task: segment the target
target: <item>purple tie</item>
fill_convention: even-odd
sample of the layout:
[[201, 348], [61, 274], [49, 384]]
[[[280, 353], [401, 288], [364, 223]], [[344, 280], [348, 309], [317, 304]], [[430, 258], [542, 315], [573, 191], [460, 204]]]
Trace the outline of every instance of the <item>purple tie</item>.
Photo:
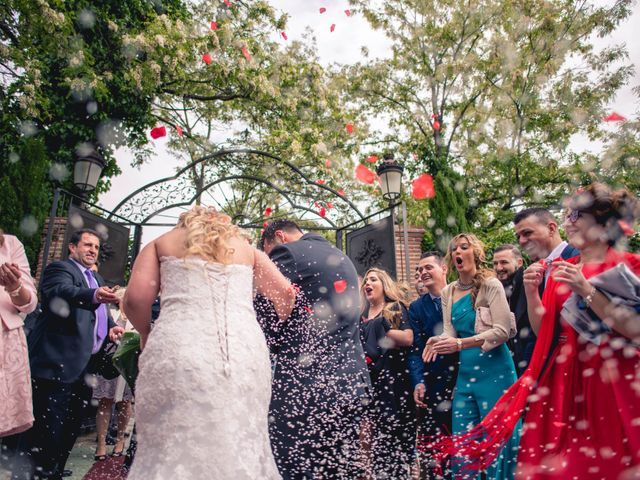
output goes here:
[[[95, 353], [99, 351], [102, 344], [107, 335], [107, 313], [105, 304], [100, 304], [96, 311], [96, 322], [94, 330], [94, 340], [92, 353]], [[99, 286], [91, 270], [88, 269], [84, 271], [90, 288], [97, 289]]]

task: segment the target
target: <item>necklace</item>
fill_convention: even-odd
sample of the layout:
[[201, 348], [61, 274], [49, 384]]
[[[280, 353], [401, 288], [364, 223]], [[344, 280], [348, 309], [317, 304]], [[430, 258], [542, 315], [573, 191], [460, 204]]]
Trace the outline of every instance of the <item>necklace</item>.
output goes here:
[[461, 290], [465, 291], [471, 289], [474, 285], [474, 283], [472, 282], [468, 284], [466, 284], [458, 280], [456, 283], [456, 287]]

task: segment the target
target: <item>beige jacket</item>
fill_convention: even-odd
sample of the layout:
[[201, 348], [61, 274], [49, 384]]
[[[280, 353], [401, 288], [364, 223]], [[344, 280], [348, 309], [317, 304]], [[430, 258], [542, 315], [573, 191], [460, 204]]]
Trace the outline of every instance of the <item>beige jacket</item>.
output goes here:
[[21, 282], [24, 288], [28, 290], [31, 296], [30, 300], [27, 304], [20, 306], [15, 306], [11, 300], [11, 298], [4, 288], [0, 286], [0, 324], [4, 324], [4, 329], [10, 330], [22, 327], [23, 323], [23, 317], [19, 314], [28, 314], [34, 311], [36, 308], [38, 300], [34, 281], [31, 276], [28, 262], [23, 245], [15, 236], [4, 234], [4, 242], [0, 249], [0, 266], [6, 262], [15, 263], [19, 266], [21, 273]]
[[[476, 335], [475, 338], [484, 340], [480, 348], [486, 352], [504, 343], [509, 339], [510, 319], [511, 314], [504, 289], [500, 281], [496, 278], [487, 278], [481, 286], [478, 293], [475, 304], [475, 308], [482, 307], [489, 307], [493, 324], [492, 328]], [[443, 313], [444, 330], [443, 335], [457, 338], [457, 333], [452, 324], [452, 306], [453, 302], [451, 300], [454, 289], [455, 282], [452, 282], [443, 289], [441, 296], [442, 309]]]

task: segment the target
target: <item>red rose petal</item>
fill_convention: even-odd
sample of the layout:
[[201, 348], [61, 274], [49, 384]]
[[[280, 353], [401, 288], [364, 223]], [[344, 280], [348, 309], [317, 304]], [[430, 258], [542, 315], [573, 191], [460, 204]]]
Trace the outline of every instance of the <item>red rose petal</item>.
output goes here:
[[337, 293], [342, 293], [346, 290], [347, 286], [347, 281], [343, 279], [342, 280], [338, 280], [334, 282], [334, 288]]
[[338, 189], [340, 190], [337, 190], [338, 195], [342, 197], [346, 196], [345, 195], [345, 191], [342, 189]]
[[327, 209], [331, 209], [334, 208], [333, 204], [330, 202], [326, 202], [326, 207]]
[[320, 204], [316, 201], [315, 200], [313, 204], [316, 208], [320, 208]]
[[617, 222], [618, 224], [622, 230], [625, 236], [630, 236], [634, 234], [635, 232], [633, 228], [625, 221], [621, 219]]
[[324, 185], [325, 183], [325, 181], [323, 180], [318, 180], [315, 182], [319, 185]]
[[435, 130], [439, 130], [441, 125], [440, 124], [437, 120], [433, 122], [433, 129]]
[[330, 32], [334, 32], [335, 28], [335, 24], [332, 24], [330, 27]]
[[305, 306], [302, 308], [310, 314], [313, 315], [313, 311], [310, 307], [306, 306]]
[[281, 34], [284, 39], [284, 40], [288, 40], [288, 38], [286, 32], [281, 32]]
[[605, 123], [606, 122], [616, 122], [625, 121], [626, 119], [625, 117], [615, 112], [612, 112], [611, 114], [604, 118]]
[[246, 60], [250, 62], [252, 59], [252, 58], [247, 48], [246, 47], [242, 47], [241, 51]]
[[354, 129], [354, 128], [353, 124], [350, 123], [345, 125], [347, 126], [345, 127], [348, 134], [352, 134]]
[[422, 174], [416, 179], [412, 182], [412, 194], [413, 198], [417, 199], [432, 198], [435, 196], [435, 191], [433, 183], [433, 179], [431, 175], [427, 174]]
[[439, 119], [438, 114], [435, 114], [435, 113], [431, 115], [432, 120], [433, 119], [438, 119], [438, 117]]
[[166, 130], [165, 126], [159, 126], [161, 127], [156, 127], [151, 130], [150, 134], [153, 139], [158, 139], [158, 138], [166, 136]]
[[210, 54], [208, 53], [207, 53], [202, 56], [202, 61], [203, 59], [204, 63], [208, 65], [212, 63], [212, 58]]
[[329, 159], [325, 160], [325, 166], [326, 168], [330, 168], [331, 166], [331, 161], [332, 160]]
[[269, 223], [265, 222], [263, 224], [263, 229], [267, 228], [268, 224]]
[[272, 208], [268, 207], [264, 210], [264, 216], [269, 217], [272, 213]]
[[213, 21], [210, 23], [210, 27], [212, 31], [216, 31], [218, 29], [218, 25], [217, 22]]
[[559, 428], [565, 427], [568, 424], [564, 422], [555, 421], [554, 420], [553, 425]]
[[181, 137], [183, 136], [183, 130], [181, 126], [176, 126], [176, 130], [177, 134]]
[[319, 216], [323, 218], [326, 216], [326, 209], [323, 207], [321, 207], [318, 212]]
[[346, 10], [344, 11], [346, 15], [346, 16], [350, 16], [351, 14], [350, 10]]
[[366, 161], [370, 163], [374, 163], [378, 161], [378, 157], [374, 155], [370, 155], [372, 156], [367, 157]]
[[324, 7], [320, 7], [319, 12], [321, 14], [325, 13], [326, 12], [326, 8]]
[[231, 4], [229, 0], [223, 0], [227, 7], [231, 8], [232, 5]]
[[375, 181], [375, 173], [365, 167], [365, 166], [361, 164], [356, 167], [355, 174], [357, 179], [364, 183], [371, 184]]

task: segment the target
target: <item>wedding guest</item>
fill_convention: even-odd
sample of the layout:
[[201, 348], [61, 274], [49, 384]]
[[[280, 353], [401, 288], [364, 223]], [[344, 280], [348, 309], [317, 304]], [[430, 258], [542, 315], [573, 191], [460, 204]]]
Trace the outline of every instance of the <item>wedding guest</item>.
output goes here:
[[366, 301], [360, 326], [361, 336], [372, 385], [373, 398], [365, 417], [371, 428], [370, 449], [372, 460], [372, 472], [375, 478], [392, 478], [396, 479], [409, 478], [409, 469], [415, 445], [415, 420], [411, 384], [407, 368], [407, 353], [413, 342], [413, 333], [410, 327], [406, 302], [403, 292], [383, 269], [373, 268], [366, 272], [362, 288]]
[[[108, 380], [98, 374], [96, 386], [93, 391], [93, 399], [99, 402], [96, 416], [97, 446], [93, 460], [102, 461], [107, 458], [107, 446], [106, 439], [110, 424], [113, 407], [115, 402], [117, 425], [117, 431], [112, 456], [119, 457], [123, 455], [125, 442], [125, 434], [131, 414], [131, 403], [133, 395], [123, 376]], [[126, 331], [133, 330], [121, 308], [115, 323]], [[127, 288], [119, 288], [116, 292], [120, 304]]]
[[36, 291], [23, 245], [15, 236], [4, 234], [0, 229], [0, 287], [0, 322], [1, 326], [0, 349], [0, 438], [26, 431], [33, 424], [32, 397], [28, 355], [21, 314], [28, 314], [35, 310], [37, 303]]
[[[440, 355], [460, 354], [460, 364], [453, 399], [453, 435], [465, 432], [480, 422], [500, 397], [516, 380], [515, 366], [506, 344], [510, 334], [511, 315], [502, 284], [485, 265], [485, 253], [482, 244], [474, 234], [463, 233], [454, 237], [450, 242], [446, 257], [450, 269], [457, 273], [458, 279], [445, 287], [442, 292], [442, 305], [444, 325], [443, 335], [430, 338], [422, 355], [425, 362], [433, 361]], [[519, 434], [517, 430], [506, 444], [498, 459], [486, 467], [487, 478], [500, 480], [514, 478]], [[466, 460], [457, 454], [452, 460], [453, 478], [468, 478], [462, 472]], [[477, 315], [482, 315], [483, 321], [477, 321]]]

